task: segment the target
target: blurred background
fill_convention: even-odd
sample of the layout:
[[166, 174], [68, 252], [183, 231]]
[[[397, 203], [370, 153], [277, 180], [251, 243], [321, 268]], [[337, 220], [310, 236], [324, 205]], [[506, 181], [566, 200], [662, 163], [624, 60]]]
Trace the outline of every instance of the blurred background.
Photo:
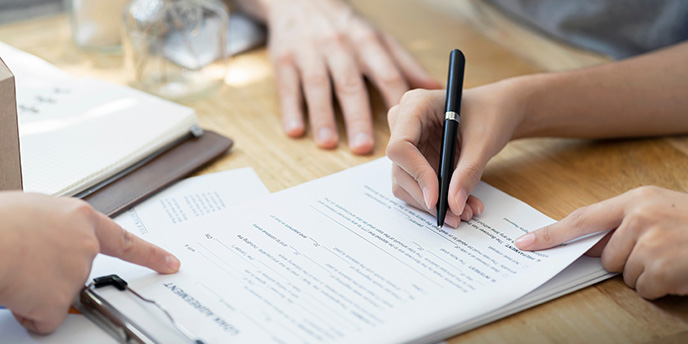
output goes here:
[[0, 23], [6, 23], [29, 18], [57, 13], [63, 9], [63, 0], [0, 0]]

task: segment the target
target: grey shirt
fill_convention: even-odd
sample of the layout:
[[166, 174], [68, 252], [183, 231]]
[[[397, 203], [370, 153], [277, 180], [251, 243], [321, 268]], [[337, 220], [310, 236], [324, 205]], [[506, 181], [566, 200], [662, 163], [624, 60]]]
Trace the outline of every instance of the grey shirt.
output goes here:
[[688, 0], [487, 0], [514, 18], [565, 42], [618, 59], [643, 53], [688, 40]]

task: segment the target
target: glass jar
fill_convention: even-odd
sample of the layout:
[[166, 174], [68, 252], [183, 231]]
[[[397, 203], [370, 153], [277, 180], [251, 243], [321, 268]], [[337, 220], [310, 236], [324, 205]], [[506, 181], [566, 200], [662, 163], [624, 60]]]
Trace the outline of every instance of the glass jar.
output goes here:
[[123, 18], [124, 24], [123, 47], [125, 58], [125, 64], [132, 86], [172, 100], [186, 100], [207, 94], [222, 85], [227, 68], [227, 38], [228, 11], [224, 3], [217, 0], [134, 0], [125, 8]]
[[87, 50], [102, 52], [117, 52], [121, 51], [121, 12], [130, 0], [64, 0], [64, 5], [70, 18], [71, 23], [72, 37], [76, 45]]

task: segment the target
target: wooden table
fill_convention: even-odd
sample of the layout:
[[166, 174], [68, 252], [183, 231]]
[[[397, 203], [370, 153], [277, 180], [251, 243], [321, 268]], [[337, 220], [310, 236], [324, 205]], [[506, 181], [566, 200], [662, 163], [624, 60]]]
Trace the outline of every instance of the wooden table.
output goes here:
[[[529, 139], [512, 143], [489, 164], [484, 176], [485, 181], [530, 204], [540, 211], [558, 220], [576, 208], [608, 198], [640, 185], [651, 184], [688, 192], [688, 141], [681, 137], [632, 140], [588, 141], [564, 139]], [[316, 148], [309, 135], [301, 139], [290, 139], [284, 135], [279, 124], [279, 108], [270, 68], [264, 48], [235, 57], [230, 64], [229, 84], [211, 97], [186, 104], [195, 108], [204, 127], [233, 138], [236, 145], [231, 153], [200, 173], [206, 173], [248, 166], [253, 167], [272, 193], [383, 156], [389, 132], [386, 122], [386, 112], [379, 95], [372, 95], [376, 144], [373, 154], [358, 157], [349, 153], [342, 130], [339, 148], [327, 151]], [[652, 302], [643, 300], [618, 277], [452, 338], [449, 343], [472, 342], [649, 342], [658, 341], [685, 342], [688, 338], [688, 298], [668, 297]], [[375, 24], [397, 36], [438, 81], [445, 79], [447, 52], [454, 47], [460, 47], [468, 56], [466, 87], [472, 87], [516, 75], [538, 72], [537, 68], [499, 45], [482, 37], [468, 25], [413, 0], [385, 0], [371, 1], [355, 0], [354, 5]], [[41, 57], [64, 69], [80, 75], [89, 75], [124, 83], [122, 56], [101, 55], [79, 51], [70, 40], [68, 21], [63, 15], [27, 21], [0, 27], [0, 40]]]

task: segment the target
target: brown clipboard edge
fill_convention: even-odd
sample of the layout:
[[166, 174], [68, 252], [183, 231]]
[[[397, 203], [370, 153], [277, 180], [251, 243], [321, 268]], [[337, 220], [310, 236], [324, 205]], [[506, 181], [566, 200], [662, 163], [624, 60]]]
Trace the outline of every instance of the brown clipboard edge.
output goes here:
[[140, 166], [129, 173], [100, 188], [96, 191], [82, 198], [95, 209], [111, 217], [116, 216], [180, 179], [186, 177], [223, 156], [233, 146], [233, 140], [211, 131], [205, 131], [200, 137], [191, 137], [170, 148], [170, 149]]

